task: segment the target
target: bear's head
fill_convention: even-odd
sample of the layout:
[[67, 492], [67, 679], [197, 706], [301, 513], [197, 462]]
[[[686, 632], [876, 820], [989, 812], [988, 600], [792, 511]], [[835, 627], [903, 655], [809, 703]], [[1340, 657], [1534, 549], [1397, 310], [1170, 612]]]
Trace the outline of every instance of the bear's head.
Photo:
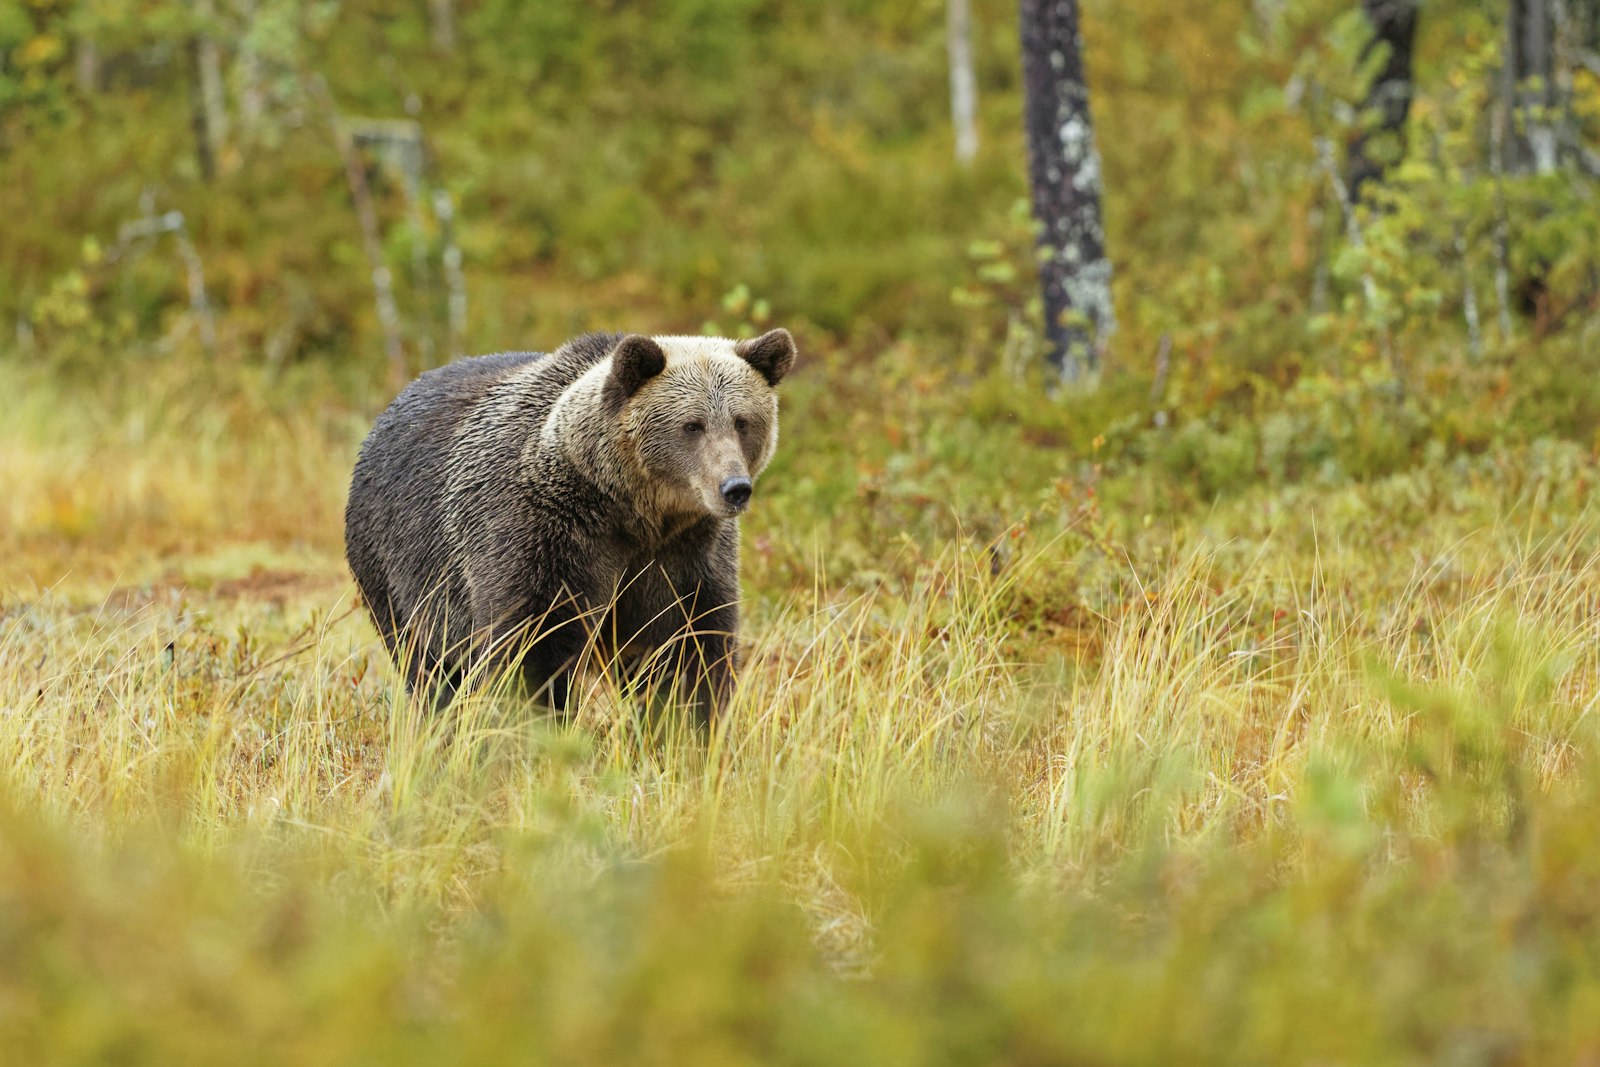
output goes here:
[[626, 336], [612, 350], [603, 401], [614, 417], [620, 443], [645, 480], [658, 507], [678, 513], [730, 517], [742, 512], [750, 501], [756, 479], [772, 458], [778, 439], [778, 401], [775, 388], [791, 368], [796, 355], [794, 339], [785, 329], [775, 329], [757, 338], [737, 342], [723, 338]]

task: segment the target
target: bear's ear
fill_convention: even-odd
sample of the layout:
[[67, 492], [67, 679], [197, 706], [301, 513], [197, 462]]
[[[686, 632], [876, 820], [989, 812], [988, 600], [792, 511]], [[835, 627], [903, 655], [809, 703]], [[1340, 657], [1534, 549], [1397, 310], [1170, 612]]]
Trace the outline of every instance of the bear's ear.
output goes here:
[[761, 374], [771, 386], [776, 386], [792, 367], [797, 351], [793, 337], [786, 329], [776, 328], [756, 338], [738, 342], [735, 347], [735, 352]]
[[612, 352], [610, 380], [622, 400], [629, 398], [648, 380], [661, 373], [666, 367], [666, 354], [660, 345], [649, 337], [633, 334], [623, 338]]

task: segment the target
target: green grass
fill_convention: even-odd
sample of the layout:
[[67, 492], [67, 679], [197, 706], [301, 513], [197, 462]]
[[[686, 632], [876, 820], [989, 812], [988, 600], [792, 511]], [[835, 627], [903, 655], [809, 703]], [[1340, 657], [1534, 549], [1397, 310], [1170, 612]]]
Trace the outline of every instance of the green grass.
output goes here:
[[0, 1058], [6, 1062], [1381, 1063], [1581, 1062], [1600, 1053], [1600, 853], [1592, 847], [1600, 796], [1587, 772], [1600, 743], [1591, 711], [1600, 697], [1600, 533], [1589, 452], [1550, 440], [1431, 459], [1361, 483], [1263, 485], [1199, 507], [1190, 488], [1151, 464], [1094, 469], [1094, 443], [1028, 444], [1028, 430], [940, 388], [896, 390], [877, 406], [837, 370], [801, 378], [786, 402], [783, 452], [746, 527], [747, 667], [734, 707], [710, 734], [641, 711], [597, 680], [564, 723], [508, 701], [471, 697], [439, 717], [408, 701], [363, 617], [339, 555], [339, 506], [364, 415], [243, 385], [194, 395], [152, 373], [149, 402], [113, 402], [6, 368], [0, 382], [17, 401], [0, 440]]

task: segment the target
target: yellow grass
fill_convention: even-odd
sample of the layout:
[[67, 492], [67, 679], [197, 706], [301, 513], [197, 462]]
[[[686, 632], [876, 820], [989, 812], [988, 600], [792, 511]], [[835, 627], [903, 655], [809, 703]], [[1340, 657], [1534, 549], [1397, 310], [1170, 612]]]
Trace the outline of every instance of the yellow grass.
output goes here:
[[[883, 1062], [927, 1062], [945, 1038], [983, 1058], [1027, 1058], [1016, 1034], [1097, 1056], [1279, 1057], [1291, 1048], [1355, 1062], [1382, 1049], [1429, 1057], [1469, 1039], [1529, 1056], [1592, 1050], [1600, 975], [1587, 927], [1571, 936], [1579, 964], [1547, 947], [1529, 968], [1576, 967], [1569, 984], [1512, 994], [1471, 1031], [1466, 1007], [1492, 996], [1533, 909], [1556, 915], [1589, 874], [1576, 830], [1600, 805], [1585, 779], [1600, 691], [1600, 581], [1586, 457], [1558, 449], [1505, 455], [1472, 469], [1425, 468], [1371, 485], [1262, 494], [1085, 543], [1069, 530], [1033, 529], [1003, 567], [976, 537], [902, 548], [874, 577], [828, 576], [828, 517], [784, 515], [785, 487], [767, 488], [746, 538], [805, 535], [813, 582], [749, 588], [747, 667], [733, 707], [711, 732], [641, 709], [595, 678], [567, 721], [486, 694], [463, 698], [442, 715], [407, 697], [362, 614], [338, 552], [339, 505], [361, 420], [340, 410], [278, 415], [235, 398], [219, 412], [71, 410], [65, 394], [13, 382], [26, 394], [0, 433], [0, 591], [0, 907], [0, 955], [0, 1039], [64, 1062], [116, 1054], [335, 1062], [384, 1055], [439, 1061], [538, 1049], [552, 1058], [827, 1062], [859, 1040], [883, 1043]], [[1273, 1012], [1316, 1003], [1321, 982], [1331, 1007], [1299, 1032], [1272, 1024], [1216, 1029], [1240, 998]], [[938, 999], [956, 981], [1006, 1023], [996, 1029]], [[1096, 1016], [1063, 1023], [1052, 996], [1088, 998]]]

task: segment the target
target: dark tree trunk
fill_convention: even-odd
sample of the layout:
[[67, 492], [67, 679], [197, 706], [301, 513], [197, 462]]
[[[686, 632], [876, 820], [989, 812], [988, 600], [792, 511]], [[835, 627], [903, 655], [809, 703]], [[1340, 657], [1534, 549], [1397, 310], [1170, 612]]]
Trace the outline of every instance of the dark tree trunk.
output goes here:
[[1506, 169], [1512, 173], [1551, 173], [1557, 168], [1560, 150], [1560, 103], [1556, 78], [1555, 51], [1556, 21], [1550, 0], [1511, 0], [1509, 7], [1506, 62], [1512, 117], [1512, 135], [1506, 142]]
[[1578, 0], [1568, 5], [1574, 21], [1574, 34], [1579, 46], [1584, 52], [1579, 61], [1593, 72], [1600, 76], [1600, 56], [1595, 55], [1600, 49], [1600, 0]]
[[1414, 94], [1413, 53], [1418, 20], [1417, 0], [1363, 0], [1362, 7], [1374, 34], [1361, 53], [1363, 62], [1378, 49], [1384, 49], [1384, 63], [1374, 77], [1362, 108], [1362, 127], [1350, 148], [1348, 185], [1351, 198], [1357, 202], [1367, 182], [1381, 181], [1386, 170], [1401, 159], [1405, 146], [1405, 129]]
[[203, 86], [201, 41], [199, 37], [191, 37], [186, 43], [190, 80], [190, 111], [191, 127], [195, 143], [196, 158], [201, 177], [208, 184], [216, 177], [216, 158], [206, 109], [205, 92]]
[[1074, 383], [1098, 367], [1100, 354], [1115, 325], [1111, 291], [1112, 266], [1106, 255], [1101, 203], [1103, 186], [1100, 159], [1095, 146], [1082, 58], [1077, 0], [1021, 0], [1021, 33], [1029, 167], [1035, 216], [1040, 226], [1041, 272], [1049, 361], [1065, 382]]

